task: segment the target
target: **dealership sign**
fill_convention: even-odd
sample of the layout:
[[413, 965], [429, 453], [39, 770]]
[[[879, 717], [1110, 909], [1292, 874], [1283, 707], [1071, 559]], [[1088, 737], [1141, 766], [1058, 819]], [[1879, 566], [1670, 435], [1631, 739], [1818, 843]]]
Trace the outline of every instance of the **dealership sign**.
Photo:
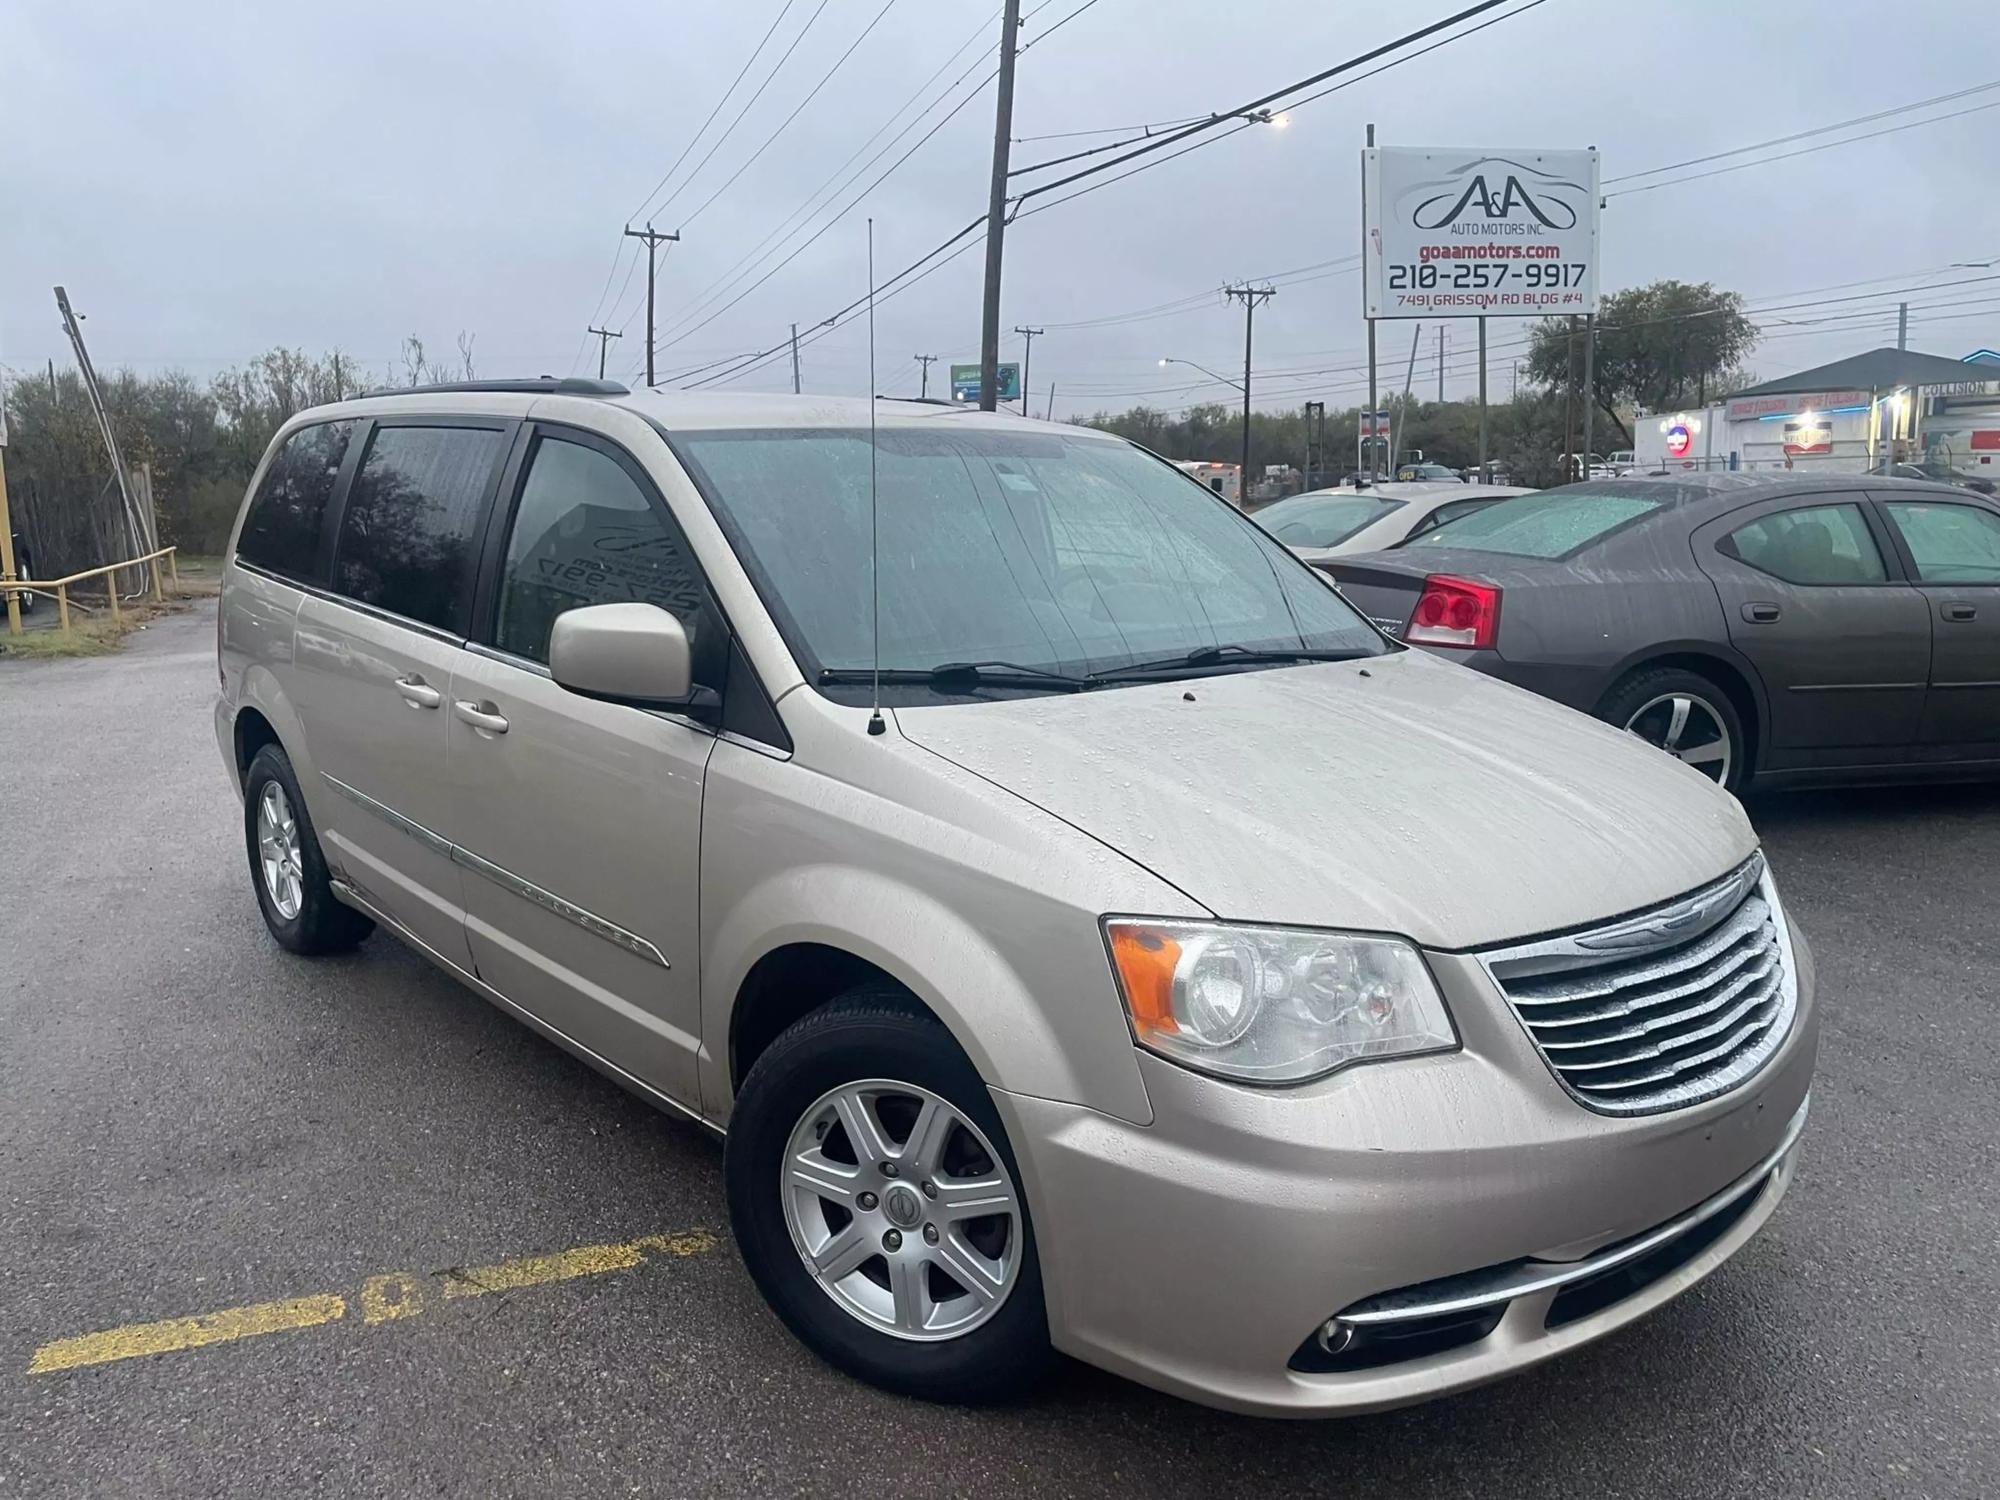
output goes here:
[[1365, 315], [1372, 318], [1417, 318], [1594, 313], [1598, 308], [1599, 160], [1596, 150], [1510, 151], [1369, 148], [1363, 152]]

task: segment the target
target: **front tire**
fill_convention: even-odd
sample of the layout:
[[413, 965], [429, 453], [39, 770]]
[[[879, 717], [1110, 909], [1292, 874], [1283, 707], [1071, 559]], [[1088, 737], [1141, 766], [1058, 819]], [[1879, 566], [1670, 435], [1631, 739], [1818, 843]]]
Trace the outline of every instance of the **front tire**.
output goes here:
[[1742, 720], [1730, 696], [1717, 682], [1698, 672], [1666, 667], [1638, 671], [1619, 684], [1599, 707], [1598, 718], [1629, 731], [1713, 779], [1731, 793], [1739, 793], [1751, 773], [1749, 747]]
[[246, 847], [252, 881], [267, 928], [284, 949], [305, 956], [349, 950], [360, 943], [375, 928], [372, 920], [334, 898], [321, 848], [288, 756], [273, 743], [258, 750], [246, 775], [244, 805]]
[[1018, 1167], [986, 1087], [947, 1031], [891, 985], [865, 985], [808, 1015], [779, 1036], [758, 1059], [738, 1092], [724, 1155], [731, 1223], [746, 1264], [764, 1296], [795, 1336], [827, 1362], [869, 1383], [905, 1395], [946, 1402], [989, 1402], [1019, 1393], [1052, 1362], [1040, 1270]]

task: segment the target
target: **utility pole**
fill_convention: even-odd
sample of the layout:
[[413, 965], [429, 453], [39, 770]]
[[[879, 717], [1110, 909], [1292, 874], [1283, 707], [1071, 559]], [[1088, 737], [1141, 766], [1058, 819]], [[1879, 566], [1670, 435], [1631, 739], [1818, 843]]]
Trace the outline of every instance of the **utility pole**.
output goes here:
[[[1368, 407], [1364, 419], [1368, 436], [1366, 463], [1357, 463], [1357, 473], [1379, 474], [1374, 457], [1376, 443], [1379, 435], [1376, 431], [1376, 417], [1378, 397], [1377, 384], [1377, 341], [1376, 318], [1367, 317]], [[1363, 180], [1362, 228], [1364, 245], [1369, 244], [1366, 210], [1365, 166]], [[1372, 122], [1366, 126], [1365, 141], [1368, 149], [1376, 145], [1375, 127]]]
[[927, 399], [929, 365], [938, 358], [933, 354], [917, 354], [912, 357], [921, 365], [921, 373], [920, 400]]
[[1241, 297], [1245, 306], [1246, 320], [1243, 395], [1242, 453], [1239, 477], [1239, 505], [1248, 499], [1250, 480], [1252, 354], [1253, 342], [1254, 311], [1259, 302], [1268, 300], [1275, 295], [1275, 287], [1268, 285], [1260, 288], [1247, 285], [1239, 287], [1225, 287], [1225, 297], [1231, 300]]
[[795, 321], [791, 326], [791, 359], [794, 388], [794, 394], [801, 394], [802, 388], [798, 336], [798, 326]]
[[1594, 366], [1595, 314], [1586, 314], [1584, 320], [1584, 338], [1583, 372], [1580, 396], [1582, 407], [1582, 459], [1583, 471], [1580, 477], [1586, 480], [1590, 477], [1592, 430], [1594, 414]]
[[596, 336], [600, 339], [599, 379], [604, 380], [606, 372], [606, 356], [609, 339], [622, 337], [623, 333], [593, 326], [587, 329], [588, 334]]
[[649, 389], [655, 385], [655, 307], [656, 251], [659, 244], [665, 242], [679, 242], [679, 233], [668, 234], [656, 232], [649, 221], [644, 231], [634, 231], [629, 226], [623, 231], [624, 236], [643, 240], [647, 247], [648, 273], [646, 301], [646, 382]]
[[1045, 420], [1053, 421], [1053, 407], [1056, 395], [1056, 383], [1052, 382], [1045, 414]]
[[[123, 502], [127, 527], [135, 557], [154, 550], [154, 533], [150, 517], [142, 515], [133, 496], [131, 485], [83, 338], [79, 320], [70, 305], [65, 288], [59, 285], [54, 288], [60, 315], [76, 356], [86, 396], [92, 405]], [[115, 578], [108, 582], [111, 588], [116, 588]]]
[[1438, 391], [1437, 400], [1440, 405], [1444, 402], [1445, 355], [1446, 351], [1446, 326], [1441, 322], [1438, 329], [1437, 387]]
[[1897, 346], [1899, 351], [1907, 350], [1907, 334], [1909, 305], [1907, 301], [1899, 302]]
[[[5, 406], [5, 378], [0, 375], [0, 586], [13, 581], [17, 578], [17, 562], [13, 547], [10, 509], [5, 477], [4, 457], [7, 438]], [[9, 635], [19, 635], [22, 631], [19, 595], [8, 590], [5, 594], [5, 611]]]
[[1033, 339], [1043, 333], [1045, 329], [1017, 326], [1012, 331], [1024, 336], [1026, 342], [1022, 367], [1021, 392], [1022, 412], [1024, 416], [1029, 415], [1029, 396], [1030, 388], [1029, 379]]
[[1005, 223], [1015, 75], [1016, 45], [1020, 16], [1020, 0], [1005, 0], [998, 72], [996, 118], [985, 247], [985, 261], [980, 360], [981, 377], [980, 408], [989, 412], [997, 410], [1002, 254]]
[[1565, 445], [1565, 471], [1562, 482], [1567, 483], [1587, 477], [1576, 467], [1575, 436], [1576, 352], [1576, 315], [1572, 314], [1568, 316], [1568, 332], [1566, 340]]
[[1479, 405], [1478, 456], [1481, 483], [1491, 483], [1491, 476], [1488, 466], [1488, 342], [1487, 317], [1483, 314], [1478, 317], [1479, 363], [1478, 397]]

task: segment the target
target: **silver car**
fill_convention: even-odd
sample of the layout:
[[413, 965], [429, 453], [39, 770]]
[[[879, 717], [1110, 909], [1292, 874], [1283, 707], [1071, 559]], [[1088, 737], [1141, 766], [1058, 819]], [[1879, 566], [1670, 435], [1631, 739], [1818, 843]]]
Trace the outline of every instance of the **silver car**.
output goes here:
[[1251, 512], [1257, 523], [1305, 561], [1316, 563], [1340, 556], [1390, 548], [1505, 499], [1535, 491], [1509, 486], [1469, 486], [1455, 482], [1389, 482], [1364, 488], [1333, 488], [1304, 492]]
[[1414, 1401], [1516, 1371], [1631, 1322], [1719, 1267], [1771, 1216], [1793, 1173], [1816, 1046], [1812, 964], [1734, 799], [1635, 737], [1383, 637], [1283, 546], [1174, 467], [1106, 434], [931, 405], [789, 397], [635, 394], [599, 382], [537, 381], [407, 391], [306, 411], [279, 432], [245, 502], [223, 580], [216, 731], [243, 810], [251, 886], [274, 939], [300, 955], [352, 948], [378, 926], [625, 1086], [720, 1133], [736, 1244], [784, 1323], [832, 1364], [890, 1389], [940, 1400], [986, 1400], [1024, 1387], [1061, 1351], [1195, 1400], [1268, 1415], [1347, 1414]]

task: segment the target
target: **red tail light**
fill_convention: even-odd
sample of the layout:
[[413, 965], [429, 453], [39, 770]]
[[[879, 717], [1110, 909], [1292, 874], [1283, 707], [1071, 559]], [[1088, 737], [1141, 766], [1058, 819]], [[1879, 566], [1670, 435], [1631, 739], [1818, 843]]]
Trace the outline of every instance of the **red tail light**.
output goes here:
[[1431, 575], [1425, 579], [1423, 590], [1403, 637], [1407, 643], [1470, 649], [1496, 649], [1501, 593], [1496, 585], [1444, 575]]

